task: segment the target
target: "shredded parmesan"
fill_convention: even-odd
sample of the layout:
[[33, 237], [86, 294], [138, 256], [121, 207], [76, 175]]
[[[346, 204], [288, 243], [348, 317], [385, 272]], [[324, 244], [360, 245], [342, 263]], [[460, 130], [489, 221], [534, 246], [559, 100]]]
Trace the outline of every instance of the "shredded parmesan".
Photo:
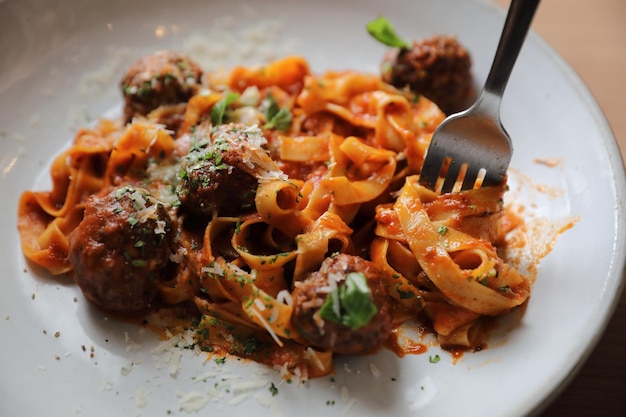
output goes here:
[[244, 31], [236, 31], [232, 29], [236, 21], [233, 17], [226, 16], [215, 21], [208, 33], [194, 33], [183, 41], [183, 46], [187, 53], [200, 65], [208, 71], [214, 71], [238, 65], [266, 63], [280, 56], [291, 54], [296, 50], [296, 44], [294, 39], [283, 39], [282, 22], [276, 20], [259, 22], [249, 25]]
[[133, 370], [134, 364], [135, 363], [131, 362], [126, 365], [122, 366], [121, 370], [121, 374], [125, 376], [127, 376]]
[[136, 400], [136, 406], [140, 408], [146, 407], [148, 400], [149, 391], [145, 391], [143, 388], [139, 388], [135, 398]]
[[284, 289], [278, 292], [276, 299], [279, 303], [285, 304], [289, 306], [293, 306], [293, 301], [291, 293], [288, 290]]
[[166, 340], [162, 342], [150, 351], [154, 355], [159, 355], [169, 351], [173, 348], [180, 342], [182, 338], [182, 334], [178, 334], [170, 337]]
[[180, 366], [181, 360], [182, 352], [180, 349], [176, 349], [171, 351], [171, 354], [168, 366], [169, 374], [172, 376], [176, 375], [180, 369], [181, 365]]
[[283, 343], [278, 337], [269, 324], [265, 319], [256, 309], [252, 308], [250, 310], [254, 316], [255, 317], [259, 320], [260, 324], [265, 328], [273, 339], [277, 344], [278, 346], [282, 347]]
[[208, 402], [209, 398], [202, 394], [196, 391], [192, 391], [185, 394], [180, 392], [177, 394], [179, 398], [179, 405], [181, 410], [189, 413], [194, 412], [200, 411]]
[[346, 403], [342, 411], [342, 415], [347, 415], [356, 402], [357, 401], [356, 398], [352, 397], [354, 398], [350, 398]]
[[[261, 299], [257, 298], [255, 298], [254, 301], [255, 306], [257, 307], [259, 311], [265, 311], [266, 308]], [[272, 320], [269, 321], [272, 322]]]
[[156, 222], [156, 226], [154, 230], [154, 233], [157, 234], [165, 234], [166, 232], [165, 228], [167, 224], [166, 221], [162, 220], [157, 220]]
[[244, 392], [234, 397], [229, 401], [229, 405], [236, 405], [246, 400], [250, 397], [250, 393], [246, 392]]
[[370, 371], [375, 378], [379, 378], [381, 374], [380, 375], [380, 371], [374, 363], [370, 363], [369, 365]]
[[187, 256], [187, 251], [185, 247], [179, 246], [177, 249], [176, 253], [170, 253], [169, 257], [170, 261], [171, 261], [178, 264], [182, 263], [185, 258], [186, 254]]
[[231, 391], [236, 394], [238, 393], [247, 392], [263, 388], [268, 385], [266, 379], [251, 379], [249, 380], [244, 380], [240, 382], [231, 384]]
[[213, 274], [219, 276], [224, 276], [225, 271], [221, 265], [217, 261], [209, 266], [205, 267], [202, 267], [202, 272], [205, 273]]
[[324, 365], [317, 354], [311, 347], [307, 347], [305, 351], [307, 358], [312, 359], [315, 364], [320, 370], [324, 370], [325, 369]]

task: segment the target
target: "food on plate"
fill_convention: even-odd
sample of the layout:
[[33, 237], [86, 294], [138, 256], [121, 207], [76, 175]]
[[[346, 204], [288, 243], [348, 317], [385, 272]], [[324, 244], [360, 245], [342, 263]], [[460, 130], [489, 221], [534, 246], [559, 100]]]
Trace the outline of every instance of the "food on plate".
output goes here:
[[256, 157], [264, 162], [272, 170], [279, 170], [262, 147], [265, 140], [260, 131], [255, 134], [242, 124], [225, 124], [216, 127], [202, 134], [206, 140], [197, 144], [182, 158], [180, 175], [181, 179], [179, 195], [182, 209], [200, 215], [211, 215], [216, 212], [225, 215], [241, 215], [255, 211], [254, 201], [259, 184], [257, 168], [249, 163]]
[[[358, 256], [343, 254], [339, 254], [325, 259], [319, 269], [306, 275], [302, 280], [294, 282], [294, 289], [292, 293], [293, 305], [292, 321], [307, 343], [319, 349], [340, 354], [358, 354], [370, 352], [380, 347], [390, 335], [393, 319], [389, 294], [385, 283], [384, 272], [373, 263]], [[346, 332], [346, 327], [352, 330]]]
[[157, 200], [146, 189], [129, 185], [117, 187], [104, 196], [93, 194], [84, 203], [84, 215], [82, 220], [69, 236], [69, 257], [75, 280], [85, 297], [99, 306], [111, 311], [130, 314], [143, 312], [150, 308], [157, 295], [161, 274], [168, 262], [170, 243], [172, 239], [171, 221], [164, 204]]
[[415, 93], [422, 94], [434, 102], [447, 114], [453, 113], [467, 108], [474, 92], [471, 68], [471, 58], [467, 50], [463, 47], [455, 36], [447, 35], [434, 35], [428, 38], [407, 43], [399, 38], [392, 29], [389, 22], [382, 16], [370, 23], [370, 32], [378, 39], [388, 45], [393, 46], [386, 54], [381, 65], [381, 73], [384, 81], [399, 88], [408, 88]]
[[[349, 70], [313, 73], [304, 57], [289, 56], [258, 67], [237, 67], [227, 72], [202, 74], [195, 63], [174, 52], [157, 52], [133, 64], [122, 82], [124, 113], [119, 119], [101, 119], [94, 127], [79, 129], [71, 146], [55, 157], [50, 170], [50, 191], [24, 191], [18, 204], [18, 226], [24, 255], [53, 274], [71, 274], [87, 299], [103, 310], [142, 318], [153, 327], [193, 331], [199, 348], [208, 352], [237, 355], [280, 369], [284, 374], [310, 378], [331, 373], [333, 355], [373, 353], [384, 347], [404, 323], [417, 320], [430, 327], [444, 347], [470, 349], [481, 345], [476, 331], [484, 318], [501, 315], [524, 303], [529, 295], [529, 280], [507, 263], [497, 252], [519, 220], [502, 202], [505, 185], [437, 195], [419, 185], [418, 177], [433, 131], [446, 116], [427, 96], [391, 86], [378, 75]], [[150, 80], [149, 93], [140, 93], [146, 73]], [[177, 320], [167, 320], [168, 311]]]
[[128, 68], [120, 83], [124, 99], [124, 115], [126, 122], [130, 122], [135, 116], [146, 116], [153, 110], [166, 106], [161, 111], [185, 102], [197, 91], [201, 84], [202, 70], [199, 65], [184, 54], [172, 51], [159, 51], [139, 59]]

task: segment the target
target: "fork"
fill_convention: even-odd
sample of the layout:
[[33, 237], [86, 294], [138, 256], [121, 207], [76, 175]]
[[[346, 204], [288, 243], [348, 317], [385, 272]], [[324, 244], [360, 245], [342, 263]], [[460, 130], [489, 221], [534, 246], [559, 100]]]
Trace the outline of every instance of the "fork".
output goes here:
[[500, 121], [500, 105], [504, 91], [540, 0], [512, 0], [507, 15], [492, 65], [482, 90], [476, 102], [466, 110], [449, 116], [440, 124], [433, 134], [420, 175], [419, 183], [435, 192], [440, 187], [441, 193], [448, 193], [459, 188], [463, 190], [472, 189], [476, 186], [490, 186], [503, 184], [513, 151], [511, 139]]

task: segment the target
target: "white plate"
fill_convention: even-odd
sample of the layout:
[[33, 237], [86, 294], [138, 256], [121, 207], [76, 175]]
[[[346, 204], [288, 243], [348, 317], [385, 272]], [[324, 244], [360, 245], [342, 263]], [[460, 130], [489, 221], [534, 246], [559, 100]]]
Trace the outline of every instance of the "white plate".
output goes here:
[[[222, 366], [183, 350], [182, 369], [172, 376], [164, 364], [165, 356], [151, 353], [158, 340], [133, 325], [110, 320], [89, 306], [70, 281], [56, 280], [26, 262], [20, 252], [16, 227], [16, 204], [21, 190], [46, 187], [50, 159], [71, 141], [74, 129], [113, 109], [119, 110], [118, 79], [129, 60], [158, 48], [198, 49], [200, 37], [211, 40], [213, 53], [221, 53], [231, 61], [247, 63], [294, 51], [308, 58], [314, 70], [350, 68], [375, 72], [385, 49], [366, 35], [364, 23], [384, 12], [405, 37], [420, 38], [435, 33], [455, 33], [472, 54], [477, 84], [486, 77], [505, 13], [486, 1], [341, 1], [337, 0], [248, 2], [236, 0], [196, 1], [0, 0], [0, 194], [4, 202], [0, 226], [0, 416], [36, 415], [151, 416], [184, 415], [179, 397], [195, 391], [206, 402], [201, 413], [316, 416], [322, 415], [521, 416], [538, 411], [579, 367], [599, 338], [621, 292], [624, 261], [624, 172], [617, 146], [597, 105], [578, 77], [537, 35], [530, 34], [509, 84], [502, 108], [503, 120], [516, 143], [512, 168], [535, 183], [561, 192], [541, 194], [528, 185], [515, 197], [528, 205], [530, 214], [553, 220], [581, 216], [574, 229], [565, 232], [541, 265], [526, 313], [488, 350], [463, 356], [455, 365], [450, 355], [431, 347], [426, 354], [398, 358], [386, 350], [372, 357], [337, 359], [337, 375], [299, 384], [288, 384], [258, 365], [230, 360]], [[257, 48], [246, 51], [240, 47], [261, 31]], [[560, 162], [552, 168], [536, 162], [536, 158], [554, 158]], [[441, 354], [439, 363], [430, 363], [429, 355]], [[270, 381], [278, 388], [278, 395], [271, 396]], [[243, 390], [244, 381], [258, 388]]]

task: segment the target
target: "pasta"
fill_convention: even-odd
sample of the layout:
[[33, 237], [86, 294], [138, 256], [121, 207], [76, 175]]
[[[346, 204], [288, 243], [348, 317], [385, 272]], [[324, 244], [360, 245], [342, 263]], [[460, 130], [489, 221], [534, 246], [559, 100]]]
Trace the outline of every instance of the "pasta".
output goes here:
[[[431, 325], [442, 347], [475, 348], [475, 331], [483, 318], [501, 315], [524, 303], [529, 296], [530, 282], [502, 259], [497, 250], [519, 221], [502, 204], [506, 184], [440, 195], [419, 185], [419, 173], [432, 133], [445, 116], [431, 100], [385, 84], [379, 76], [351, 71], [332, 71], [313, 75], [305, 58], [293, 55], [260, 67], [238, 67], [227, 73], [199, 75], [180, 55], [167, 55], [151, 62], [170, 60], [181, 70], [175, 77], [159, 72], [146, 84], [122, 86], [127, 104], [124, 120], [106, 119], [77, 133], [71, 146], [56, 157], [49, 172], [53, 184], [50, 191], [24, 191], [18, 204], [18, 227], [24, 256], [55, 275], [71, 273], [87, 298], [101, 308], [120, 314], [147, 317], [156, 310], [175, 311], [194, 332], [201, 350], [242, 356], [308, 379], [331, 373], [333, 355], [372, 353], [386, 344], [394, 328], [411, 319]], [[162, 94], [167, 89], [178, 88], [186, 94]], [[152, 95], [149, 101], [138, 102], [143, 95]]]

